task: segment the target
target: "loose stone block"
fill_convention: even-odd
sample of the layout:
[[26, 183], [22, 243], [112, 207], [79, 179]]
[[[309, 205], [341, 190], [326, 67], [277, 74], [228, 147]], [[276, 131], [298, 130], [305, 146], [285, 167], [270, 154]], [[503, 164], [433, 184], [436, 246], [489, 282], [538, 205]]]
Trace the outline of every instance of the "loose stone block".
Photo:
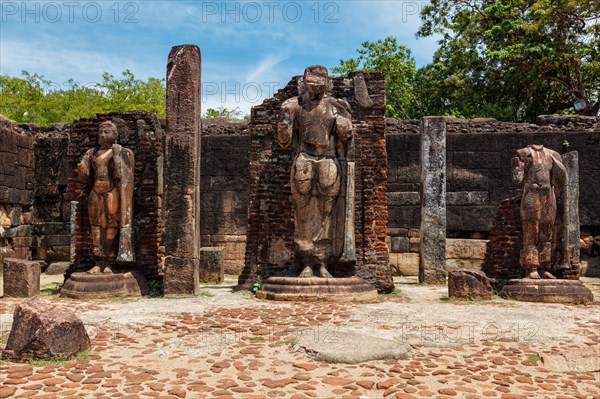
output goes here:
[[201, 283], [210, 283], [219, 284], [224, 281], [224, 248], [220, 247], [204, 247], [200, 249], [200, 257], [199, 278]]
[[39, 262], [25, 260], [14, 258], [5, 258], [3, 262], [4, 266], [4, 281], [3, 285], [4, 293], [4, 297], [31, 297], [37, 295], [40, 289], [40, 266]]
[[164, 295], [191, 294], [197, 293], [199, 252], [200, 246], [200, 155], [201, 109], [200, 104], [201, 70], [200, 49], [194, 45], [174, 46], [169, 55], [167, 67], [167, 129], [165, 147], [164, 173], [165, 213], [164, 244], [166, 254], [164, 280]]
[[481, 270], [462, 269], [458, 269], [448, 272], [448, 293], [450, 298], [466, 299], [471, 300], [488, 300], [492, 299], [492, 287], [489, 279]]
[[6, 346], [1, 357], [13, 361], [25, 361], [31, 359], [42, 359], [57, 358], [68, 359], [80, 352], [90, 349], [91, 343], [82, 321], [69, 309], [63, 306], [55, 304], [45, 298], [37, 297], [20, 304], [14, 311], [13, 322]]
[[50, 275], [58, 275], [65, 274], [69, 268], [70, 264], [69, 262], [54, 262], [49, 265], [45, 271], [45, 274]]
[[444, 117], [426, 117], [421, 119], [421, 212], [419, 282], [430, 284], [444, 284], [446, 277], [446, 140], [446, 123]]

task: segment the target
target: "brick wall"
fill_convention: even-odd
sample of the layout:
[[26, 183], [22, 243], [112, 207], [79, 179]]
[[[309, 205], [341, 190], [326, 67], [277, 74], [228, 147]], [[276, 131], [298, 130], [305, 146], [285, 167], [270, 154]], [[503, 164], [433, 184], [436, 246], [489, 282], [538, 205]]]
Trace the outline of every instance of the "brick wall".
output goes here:
[[9, 120], [0, 115], [0, 265], [5, 257], [14, 257], [31, 260], [32, 256], [33, 239], [32, 234], [33, 228], [32, 224], [33, 218], [32, 210], [34, 191], [34, 174], [35, 160], [34, 145], [35, 141], [32, 135], [22, 128], [18, 126], [16, 122]]
[[[78, 120], [72, 123], [67, 156], [68, 180], [67, 201], [79, 201], [76, 218], [75, 257], [69, 273], [87, 270], [94, 264], [89, 237], [90, 228], [87, 207], [87, 202], [90, 189], [79, 182], [76, 171], [76, 166], [87, 149], [94, 147], [98, 144], [98, 128], [101, 123], [108, 120], [114, 121], [118, 129], [118, 143], [134, 151], [135, 157], [134, 202], [134, 227], [136, 260], [135, 267], [149, 279], [158, 279], [162, 274], [160, 260], [164, 251], [160, 244], [162, 240], [162, 145], [164, 133], [155, 114], [138, 111], [122, 113], [99, 114], [96, 118]], [[122, 268], [130, 265], [123, 264]]]
[[239, 274], [243, 270], [246, 242], [248, 188], [250, 176], [248, 168], [250, 141], [248, 122], [232, 123], [216, 118], [203, 120], [201, 151], [201, 234], [202, 246], [224, 247], [224, 268], [226, 274]]
[[[293, 229], [292, 202], [289, 181], [293, 152], [279, 147], [275, 139], [275, 130], [279, 115], [279, 109], [284, 100], [297, 95], [297, 81], [295, 77], [272, 98], [252, 109], [250, 132], [250, 175], [248, 224], [245, 266], [239, 280], [240, 287], [249, 287], [254, 281], [263, 281], [270, 275], [294, 276], [299, 273], [298, 266], [294, 264], [292, 251]], [[372, 108], [361, 108], [355, 96], [352, 75], [348, 78], [334, 78], [333, 97], [347, 99], [352, 107], [356, 153], [356, 167], [355, 224], [357, 260], [354, 270], [350, 264], [332, 271], [339, 276], [355, 274], [374, 284], [380, 292], [387, 292], [393, 289], [388, 262], [388, 253], [385, 243], [387, 224], [387, 160], [385, 148], [385, 92], [383, 75], [378, 73], [364, 74], [369, 96], [373, 102]]]

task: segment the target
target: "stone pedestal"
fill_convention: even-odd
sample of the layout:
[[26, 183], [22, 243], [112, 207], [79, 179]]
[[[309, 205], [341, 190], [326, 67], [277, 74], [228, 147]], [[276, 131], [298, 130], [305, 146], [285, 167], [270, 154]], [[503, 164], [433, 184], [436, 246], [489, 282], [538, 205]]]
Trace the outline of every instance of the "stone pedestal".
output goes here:
[[219, 284], [224, 281], [224, 264], [223, 247], [204, 247], [200, 249], [200, 256], [199, 279], [201, 283], [208, 283]]
[[14, 258], [5, 258], [3, 262], [4, 268], [3, 283], [4, 297], [31, 297], [37, 295], [40, 290], [40, 266], [39, 262], [25, 260]]
[[262, 288], [256, 295], [258, 298], [283, 301], [318, 301], [341, 302], [355, 302], [370, 301], [377, 298], [377, 290], [371, 285], [364, 280], [358, 277], [342, 278], [327, 278], [313, 277], [309, 278], [289, 277], [269, 277]]
[[81, 273], [73, 273], [65, 283], [61, 289], [60, 296], [79, 299], [87, 299], [134, 296], [142, 296], [148, 292], [147, 283], [142, 275], [136, 272], [117, 273], [111, 274], [79, 272]]
[[534, 302], [567, 303], [584, 304], [593, 301], [593, 293], [578, 280], [550, 279], [530, 279], [526, 278], [509, 280], [508, 284], [504, 286], [500, 293], [500, 297], [522, 301]]

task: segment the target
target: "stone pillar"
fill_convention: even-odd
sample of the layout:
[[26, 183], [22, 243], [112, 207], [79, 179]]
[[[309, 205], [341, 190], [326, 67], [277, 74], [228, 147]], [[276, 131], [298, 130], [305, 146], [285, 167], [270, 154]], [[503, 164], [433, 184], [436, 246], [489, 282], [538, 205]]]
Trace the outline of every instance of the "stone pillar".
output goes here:
[[569, 261], [571, 267], [579, 270], [580, 256], [580, 232], [579, 207], [579, 176], [578, 151], [572, 151], [562, 155], [563, 163], [567, 171], [567, 186], [564, 194], [566, 206], [564, 219], [563, 221], [565, 230], [566, 248], [565, 260]]
[[224, 264], [223, 247], [204, 247], [200, 249], [200, 265], [199, 270], [200, 278], [200, 282], [206, 283], [221, 284], [224, 280]]
[[436, 284], [444, 284], [446, 279], [446, 132], [446, 125], [444, 117], [423, 117], [421, 121], [420, 134], [421, 200], [420, 248], [419, 283]]
[[165, 254], [164, 291], [165, 295], [177, 295], [194, 294], [198, 292], [200, 235], [200, 143], [201, 121], [200, 95], [201, 81], [201, 66], [200, 49], [194, 45], [173, 46], [168, 58], [167, 71], [167, 97], [166, 106], [167, 128], [164, 153], [164, 173], [165, 217], [164, 238]]
[[3, 262], [4, 266], [3, 285], [3, 293], [4, 297], [31, 297], [38, 294], [40, 290], [40, 263], [36, 261], [30, 261], [14, 258], [5, 258]]

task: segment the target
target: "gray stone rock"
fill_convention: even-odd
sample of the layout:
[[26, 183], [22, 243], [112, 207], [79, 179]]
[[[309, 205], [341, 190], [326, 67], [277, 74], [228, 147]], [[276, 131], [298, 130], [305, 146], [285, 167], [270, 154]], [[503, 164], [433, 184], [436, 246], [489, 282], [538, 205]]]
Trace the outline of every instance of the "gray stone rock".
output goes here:
[[58, 275], [65, 274], [69, 268], [71, 263], [67, 262], [56, 262], [49, 264], [49, 265], [46, 269], [45, 274], [48, 275]]
[[342, 363], [353, 364], [375, 360], [392, 359], [408, 359], [414, 355], [414, 348], [407, 343], [361, 334], [346, 330], [342, 330], [335, 327], [322, 326], [302, 331], [293, 342], [295, 350], [304, 351], [316, 360], [334, 363]]

